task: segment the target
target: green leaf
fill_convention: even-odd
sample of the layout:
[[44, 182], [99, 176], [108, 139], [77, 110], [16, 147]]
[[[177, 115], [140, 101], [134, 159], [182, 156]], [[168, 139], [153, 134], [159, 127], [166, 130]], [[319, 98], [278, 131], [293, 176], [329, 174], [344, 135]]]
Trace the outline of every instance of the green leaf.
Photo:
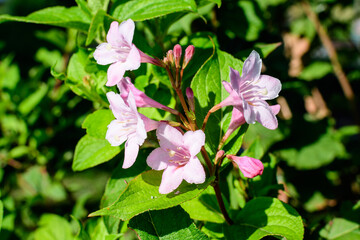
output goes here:
[[25, 116], [31, 112], [41, 101], [45, 96], [46, 95], [48, 90], [48, 86], [44, 83], [39, 86], [39, 87], [35, 92], [30, 95], [20, 103], [19, 108], [19, 112]]
[[185, 11], [196, 12], [197, 8], [196, 4], [194, 0], [184, 0], [180, 1], [176, 0], [160, 0], [156, 1], [150, 0], [138, 0], [136, 1], [129, 1], [119, 5], [114, 9], [112, 16], [117, 19], [122, 21], [130, 18], [135, 21], [141, 21], [157, 17], [176, 12]]
[[[116, 202], [116, 201], [124, 190], [126, 189], [127, 183], [134, 179], [134, 178], [145, 170], [147, 166], [146, 159], [149, 154], [149, 149], [140, 149], [137, 159], [132, 167], [128, 169], [122, 169], [122, 163], [119, 164], [113, 172], [112, 175], [107, 184], [100, 204], [101, 208], [108, 206]], [[118, 233], [119, 228], [120, 220], [111, 216], [104, 216], [103, 219], [109, 233]]]
[[1, 200], [0, 201], [0, 229], [1, 231], [3, 216], [3, 212], [4, 208], [3, 210], [3, 204]]
[[256, 240], [261, 239], [266, 236], [280, 236], [288, 240], [303, 240], [304, 230], [303, 223], [301, 217], [293, 208], [286, 204], [275, 198], [263, 197], [259, 197], [248, 202], [245, 206], [235, 218], [235, 224], [230, 226], [224, 224], [224, 233], [226, 239], [249, 240]]
[[215, 193], [213, 187], [209, 187], [197, 197], [196, 198], [186, 202], [182, 203], [181, 206], [190, 216], [191, 219], [193, 219], [207, 222], [222, 223], [224, 222], [224, 218], [219, 208]]
[[340, 140], [336, 139], [332, 131], [322, 135], [314, 142], [299, 149], [293, 148], [289, 148], [278, 151], [280, 157], [288, 163], [288, 165], [302, 170], [315, 169], [328, 164], [332, 162], [336, 157], [341, 157], [346, 154], [346, 150], [344, 146]]
[[360, 226], [358, 223], [350, 221], [346, 219], [340, 218], [335, 218], [325, 226], [320, 232], [320, 236], [326, 239], [331, 240], [356, 240], [360, 238]]
[[159, 187], [162, 176], [162, 171], [156, 171], [152, 170], [143, 173], [132, 180], [116, 202], [112, 205], [90, 214], [89, 217], [102, 215], [104, 216], [108, 215], [116, 217], [122, 220], [128, 220], [134, 216], [149, 210], [158, 210], [172, 207], [194, 198], [207, 188], [209, 184], [213, 181], [213, 178], [209, 178], [205, 183], [199, 185], [189, 184], [184, 181], [174, 192], [167, 194], [159, 194]]
[[87, 169], [108, 161], [117, 155], [121, 151], [121, 147], [112, 147], [106, 139], [100, 139], [92, 137], [88, 135], [83, 136], [77, 144], [75, 149], [74, 158], [72, 166], [73, 171], [79, 171]]
[[314, 62], [309, 65], [310, 66], [305, 67], [298, 78], [303, 80], [310, 81], [317, 79], [320, 79], [324, 77], [328, 74], [333, 72], [333, 69], [331, 63], [327, 62]]
[[92, 11], [94, 13], [99, 12], [97, 11], [101, 9], [104, 10], [106, 13], [110, 0], [88, 0], [88, 5]]
[[25, 17], [20, 16], [0, 15], [0, 23], [8, 21], [14, 21], [30, 23], [43, 24], [56, 26], [68, 28], [73, 28], [87, 32], [89, 28], [90, 20], [87, 15], [82, 12], [80, 8], [76, 7], [64, 8], [66, 7], [55, 6], [57, 7], [52, 7], [43, 9], [32, 13]]
[[104, 18], [106, 13], [105, 11], [100, 9], [100, 10], [96, 12], [91, 21], [90, 27], [87, 36], [85, 45], [87, 46], [91, 44], [92, 42], [97, 36], [98, 35], [100, 36], [102, 28], [103, 30], [104, 28]]
[[[264, 28], [264, 24], [262, 20], [261, 15], [258, 14], [256, 3], [252, 1], [238, 1], [238, 5], [243, 11], [245, 17], [244, 21], [245, 20], [248, 25], [246, 29], [238, 30], [241, 31], [237, 33], [239, 37], [241, 37], [245, 38], [245, 40], [249, 41], [253, 41], [259, 38], [260, 33]], [[244, 19], [239, 19], [240, 21]]]
[[253, 48], [244, 50], [237, 53], [235, 56], [242, 60], [246, 61], [245, 60], [250, 54], [253, 50], [256, 50], [263, 59], [265, 58], [271, 53], [278, 48], [281, 44], [281, 42], [277, 42], [279, 43], [272, 43], [268, 44], [264, 43], [256, 43]]
[[163, 240], [184, 239], [198, 239], [196, 240], [208, 239], [208, 237], [198, 229], [196, 227], [189, 217], [189, 215], [179, 206], [164, 210], [152, 211], [146, 212], [142, 214], [131, 219], [127, 226], [136, 232], [139, 239], [159, 239]]
[[70, 225], [65, 219], [57, 215], [53, 214], [43, 214], [40, 219], [39, 224], [39, 228], [35, 231], [34, 235], [34, 239], [37, 240], [73, 240], [74, 238], [72, 234], [71, 226]]
[[[226, 98], [228, 94], [223, 87], [222, 80], [229, 81], [229, 72], [231, 67], [241, 72], [242, 66], [243, 63], [239, 60], [226, 53], [216, 49], [214, 53], [195, 75], [191, 84], [191, 88], [193, 89], [196, 102], [196, 117], [198, 126], [202, 126], [203, 121], [208, 111], [215, 105], [219, 103]], [[221, 138], [226, 129], [226, 123], [229, 124], [231, 116], [230, 112], [226, 112], [226, 108], [223, 108], [212, 114], [211, 114], [205, 130], [206, 137], [206, 148], [210, 155], [214, 156]], [[234, 154], [240, 149], [241, 145], [234, 144], [232, 150]], [[239, 141], [243, 140], [241, 137]]]
[[77, 233], [75, 239], [80, 240], [90, 240], [90, 236], [88, 234], [85, 230], [81, 222], [76, 218], [72, 216], [71, 216], [74, 221], [76, 222], [78, 230], [77, 229]]
[[107, 109], [100, 109], [88, 115], [85, 119], [82, 125], [82, 128], [85, 128], [88, 135], [95, 138], [101, 139], [105, 139], [106, 134], [107, 130], [107, 126], [109, 125], [111, 121], [115, 119], [115, 118], [111, 110]]

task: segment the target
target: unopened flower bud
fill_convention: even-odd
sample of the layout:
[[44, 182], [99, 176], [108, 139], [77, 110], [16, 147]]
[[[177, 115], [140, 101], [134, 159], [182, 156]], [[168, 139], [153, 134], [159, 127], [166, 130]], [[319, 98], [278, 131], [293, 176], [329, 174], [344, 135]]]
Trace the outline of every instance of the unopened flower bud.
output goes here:
[[192, 89], [189, 86], [186, 90], [186, 94], [188, 101], [189, 107], [192, 112], [195, 112], [194, 94]]
[[177, 43], [174, 47], [173, 51], [175, 60], [175, 64], [178, 69], [180, 66], [180, 62], [182, 53], [182, 49], [180, 45], [178, 44]]
[[174, 57], [173, 52], [174, 51], [170, 50], [167, 52], [167, 56], [166, 57], [168, 61], [168, 63], [173, 64], [174, 62]]
[[195, 50], [195, 47], [192, 45], [190, 45], [186, 48], [185, 53], [185, 58], [183, 63], [183, 67], [182, 68], [184, 69], [192, 58], [194, 54]]
[[264, 167], [261, 161], [260, 160], [245, 156], [243, 157], [239, 157], [232, 155], [225, 156], [237, 164], [240, 170], [246, 178], [253, 178], [263, 173]]

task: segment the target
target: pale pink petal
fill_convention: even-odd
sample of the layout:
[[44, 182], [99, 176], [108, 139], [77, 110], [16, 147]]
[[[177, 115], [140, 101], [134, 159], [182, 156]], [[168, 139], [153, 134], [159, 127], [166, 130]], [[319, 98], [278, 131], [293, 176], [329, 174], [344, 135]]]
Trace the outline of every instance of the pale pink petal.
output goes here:
[[117, 120], [113, 120], [108, 126], [108, 127], [105, 138], [111, 145], [112, 146], [119, 146], [124, 142], [127, 140], [128, 132], [126, 131], [124, 131], [124, 125], [121, 121]]
[[225, 81], [222, 81], [222, 83], [226, 91], [229, 93], [233, 92], [234, 90], [232, 86], [229, 82]]
[[169, 165], [164, 171], [162, 176], [162, 180], [159, 188], [159, 192], [162, 194], [167, 194], [171, 192], [177, 188], [181, 183], [183, 179], [183, 167], [178, 167], [173, 165]]
[[[243, 111], [244, 117], [247, 123], [250, 124], [254, 124], [256, 119], [256, 116], [254, 111], [254, 107], [249, 104], [245, 101], [243, 101]], [[240, 111], [242, 110], [240, 109], [239, 109]]]
[[261, 75], [258, 82], [255, 85], [261, 88], [266, 88], [266, 98], [262, 98], [265, 100], [268, 100], [273, 99], [277, 97], [281, 89], [281, 83], [279, 80], [279, 79], [266, 75]]
[[161, 123], [156, 132], [157, 137], [159, 140], [160, 147], [165, 150], [169, 149], [170, 150], [174, 150], [178, 147], [183, 145], [183, 136], [180, 131], [173, 127], [165, 123]]
[[240, 170], [244, 175], [244, 176], [248, 178], [252, 178], [262, 174], [264, 169], [264, 167], [261, 161], [260, 160], [245, 156], [243, 157], [239, 157], [231, 155], [227, 155], [227, 159], [228, 158], [235, 162], [238, 166]]
[[139, 68], [141, 64], [141, 60], [139, 51], [138, 50], [135, 46], [136, 45], [132, 45], [132, 46], [128, 55], [127, 56], [126, 61], [122, 64], [124, 64], [124, 68], [127, 70], [135, 70]]
[[168, 167], [168, 159], [170, 158], [167, 152], [160, 148], [157, 148], [151, 152], [147, 158], [146, 163], [147, 161], [148, 166], [155, 170], [162, 170]]
[[112, 46], [117, 47], [121, 46], [123, 44], [123, 40], [119, 32], [119, 23], [115, 21], [113, 21], [110, 26], [109, 30], [106, 37], [108, 44], [109, 42]]
[[238, 127], [242, 125], [246, 122], [243, 114], [240, 110], [234, 107], [233, 110], [231, 120], [228, 129], [226, 133], [226, 135], [230, 136]]
[[116, 119], [121, 118], [120, 112], [125, 111], [127, 111], [127, 107], [125, 103], [119, 94], [117, 94], [113, 92], [110, 92], [106, 93], [107, 98], [110, 104], [110, 106], [109, 106], [113, 113]]
[[191, 158], [187, 164], [182, 168], [184, 169], [183, 176], [184, 180], [185, 180], [189, 183], [193, 183], [197, 184], [204, 183], [206, 177], [204, 169], [202, 165], [197, 157], [193, 157], [195, 158]]
[[118, 61], [116, 50], [112, 48], [110, 44], [106, 43], [102, 43], [96, 47], [96, 50], [95, 50], [93, 55], [98, 64], [103, 65], [105, 65], [113, 63]]
[[137, 112], [137, 108], [135, 100], [134, 95], [131, 91], [129, 91], [128, 96], [126, 100], [128, 104], [128, 105], [133, 112]]
[[243, 66], [242, 73], [241, 78], [242, 76], [242, 81], [257, 81], [260, 76], [262, 64], [262, 61], [259, 55], [256, 51], [253, 50], [249, 56], [245, 61]]
[[189, 151], [191, 156], [194, 157], [200, 152], [202, 146], [204, 146], [205, 142], [205, 135], [203, 131], [202, 130], [199, 130], [195, 131], [187, 131], [183, 136], [183, 143]]
[[114, 63], [108, 68], [107, 75], [108, 80], [106, 84], [106, 86], [113, 86], [117, 84], [123, 77], [124, 73], [125, 73], [126, 69], [124, 69], [124, 64], [121, 62], [118, 62]]
[[137, 143], [137, 139], [133, 138], [128, 138], [128, 139], [125, 145], [125, 155], [123, 164], [122, 168], [128, 168], [132, 166], [136, 159], [138, 154], [139, 149], [139, 145]]
[[122, 22], [119, 27], [119, 32], [120, 34], [127, 43], [129, 45], [133, 44], [132, 43], [135, 27], [135, 23], [130, 19], [127, 20]]
[[[215, 109], [219, 109], [223, 107], [230, 106], [241, 106], [242, 102], [238, 94], [234, 91], [232, 91], [228, 97], [224, 99], [224, 100], [212, 108]], [[210, 111], [214, 112], [213, 110]]]
[[275, 115], [276, 115], [280, 112], [280, 108], [281, 108], [279, 104], [274, 105], [270, 106], [271, 109], [274, 114]]
[[229, 75], [231, 84], [231, 86], [235, 91], [239, 92], [240, 90], [240, 75], [238, 71], [230, 67], [230, 71]]
[[276, 117], [275, 116], [275, 115], [269, 106], [266, 102], [263, 102], [263, 104], [259, 104], [254, 108], [255, 110], [255, 115], [256, 121], [257, 121], [265, 127], [269, 129], [276, 129], [278, 126], [278, 122]]
[[148, 118], [142, 114], [139, 114], [144, 123], [146, 131], [147, 132], [157, 129], [159, 127], [160, 123], [159, 121], [155, 121], [151, 119]]

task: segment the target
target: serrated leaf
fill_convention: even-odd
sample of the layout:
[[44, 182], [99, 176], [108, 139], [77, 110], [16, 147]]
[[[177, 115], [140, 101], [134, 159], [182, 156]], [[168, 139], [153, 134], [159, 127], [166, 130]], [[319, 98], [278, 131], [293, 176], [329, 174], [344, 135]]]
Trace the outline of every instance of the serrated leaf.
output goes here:
[[141, 21], [157, 17], [176, 12], [185, 11], [196, 12], [197, 8], [196, 4], [194, 0], [184, 0], [180, 1], [176, 0], [160, 0], [156, 1], [150, 0], [138, 0], [136, 1], [129, 1], [119, 5], [115, 8], [112, 15], [113, 17], [122, 21], [130, 18], [135, 21]]
[[179, 206], [164, 210], [152, 211], [146, 212], [131, 219], [128, 225], [128, 227], [135, 231], [137, 235], [140, 239], [157, 239], [162, 240], [185, 239], [198, 239], [196, 240], [208, 239], [208, 237], [198, 229], [196, 227], [189, 217], [189, 215]]
[[342, 218], [335, 218], [325, 226], [320, 232], [320, 236], [326, 239], [331, 240], [344, 240], [342, 239], [351, 240], [356, 240], [360, 238], [360, 226], [358, 223]]
[[222, 223], [224, 222], [224, 218], [219, 208], [215, 193], [213, 188], [209, 187], [197, 197], [194, 199], [181, 204], [181, 207], [189, 214], [191, 219], [193, 219], [207, 222]]
[[62, 27], [69, 28], [73, 28], [87, 32], [88, 28], [89, 28], [90, 20], [87, 15], [82, 12], [80, 8], [76, 7], [64, 8], [66, 7], [57, 6], [55, 7], [51, 7], [40, 10], [32, 13], [25, 17], [20, 16], [0, 15], [0, 23], [8, 21], [15, 21], [22, 22], [39, 24], [43, 24]]
[[[134, 178], [145, 170], [147, 166], [146, 159], [149, 153], [149, 149], [140, 149], [137, 159], [132, 167], [128, 169], [123, 169], [121, 163], [114, 169], [113, 173], [106, 186], [105, 191], [102, 197], [100, 206], [102, 208], [110, 205], [116, 202], [119, 197], [126, 188], [127, 187], [127, 183], [134, 179]], [[118, 233], [120, 221], [120, 219], [110, 216], [103, 216], [104, 223], [109, 233], [113, 234]]]
[[86, 40], [85, 44], [86, 46], [90, 45], [93, 40], [97, 37], [97, 35], [104, 26], [104, 18], [106, 13], [105, 11], [100, 9], [100, 10], [96, 12], [91, 21], [91, 22]]
[[[204, 119], [208, 111], [214, 106], [226, 98], [228, 94], [223, 87], [222, 80], [229, 81], [229, 72], [231, 67], [241, 72], [242, 66], [243, 63], [240, 60], [236, 59], [229, 54], [216, 49], [214, 53], [195, 75], [191, 84], [191, 88], [193, 89], [196, 100], [196, 117], [198, 126], [201, 126]], [[206, 148], [212, 157], [215, 153], [221, 138], [226, 129], [225, 123], [229, 124], [231, 116], [230, 112], [225, 116], [226, 107], [211, 114], [205, 130], [206, 138]], [[241, 145], [237, 144], [233, 144], [232, 152], [235, 153], [240, 149]]]
[[105, 139], [106, 134], [107, 130], [107, 126], [109, 125], [111, 121], [115, 119], [115, 118], [111, 110], [107, 109], [100, 109], [88, 115], [85, 119], [82, 125], [82, 128], [85, 128], [88, 135], [95, 138], [101, 139]]
[[230, 226], [224, 224], [224, 233], [226, 239], [247, 240], [259, 240], [266, 236], [280, 236], [288, 240], [303, 240], [304, 230], [303, 223], [301, 217], [293, 208], [286, 204], [275, 198], [263, 197], [259, 197], [248, 202], [235, 219], [235, 224]]
[[141, 174], [132, 180], [116, 202], [112, 205], [90, 214], [89, 216], [113, 216], [121, 219], [122, 220], [127, 220], [139, 214], [149, 210], [158, 210], [172, 207], [194, 198], [204, 191], [213, 180], [213, 178], [208, 178], [206, 182], [199, 185], [189, 184], [184, 181], [174, 192], [167, 194], [159, 194], [159, 187], [162, 176], [162, 171], [157, 171], [151, 170]]
[[101, 139], [92, 137], [88, 135], [83, 136], [77, 144], [75, 149], [74, 158], [72, 166], [73, 171], [79, 171], [87, 169], [108, 161], [117, 155], [121, 151], [121, 147], [112, 147], [106, 139]]

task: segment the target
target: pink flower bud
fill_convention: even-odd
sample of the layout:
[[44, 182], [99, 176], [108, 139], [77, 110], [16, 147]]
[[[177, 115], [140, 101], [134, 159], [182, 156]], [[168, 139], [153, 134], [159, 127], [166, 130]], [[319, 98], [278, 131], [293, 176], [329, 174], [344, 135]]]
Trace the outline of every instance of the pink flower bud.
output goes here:
[[175, 63], [174, 62], [174, 57], [172, 49], [171, 51], [170, 49], [167, 53], [167, 57], [166, 55], [167, 61], [171, 64]]
[[183, 68], [185, 68], [190, 60], [191, 60], [193, 56], [195, 51], [195, 47], [192, 45], [190, 45], [186, 48], [185, 53], [185, 58], [183, 64]]
[[243, 157], [239, 157], [232, 155], [227, 155], [226, 157], [236, 163], [241, 171], [245, 177], [249, 178], [253, 178], [263, 173], [264, 167], [261, 161], [260, 160], [245, 156]]
[[186, 94], [188, 101], [189, 106], [191, 111], [194, 112], [195, 112], [194, 94], [192, 89], [189, 86], [186, 90]]
[[180, 45], [178, 44], [177, 43], [174, 47], [173, 51], [174, 53], [175, 63], [176, 67], [179, 67], [180, 65], [180, 61], [182, 53], [182, 49]]

